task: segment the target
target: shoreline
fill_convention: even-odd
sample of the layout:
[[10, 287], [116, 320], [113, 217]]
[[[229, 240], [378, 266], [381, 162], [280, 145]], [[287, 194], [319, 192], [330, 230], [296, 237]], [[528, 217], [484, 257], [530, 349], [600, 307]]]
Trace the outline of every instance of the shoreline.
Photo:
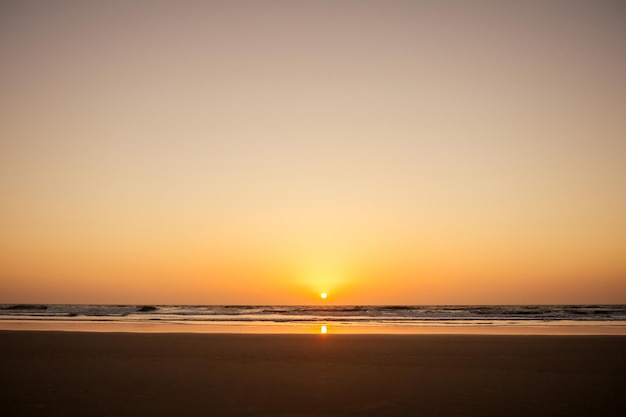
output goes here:
[[447, 335], [607, 335], [626, 336], [626, 325], [622, 322], [584, 322], [516, 324], [475, 324], [469, 325], [455, 324], [443, 325], [435, 324], [386, 326], [382, 325], [346, 325], [322, 322], [313, 324], [282, 324], [216, 323], [128, 322], [106, 321], [58, 321], [36, 320], [0, 320], [0, 331], [53, 331], [99, 333], [119, 332], [124, 333], [154, 333], [165, 334], [169, 333], [212, 334], [316, 334], [324, 333], [331, 334], [366, 334]]
[[519, 417], [533, 415], [570, 416], [621, 416], [626, 389], [626, 336], [474, 335], [424, 335], [185, 334], [0, 331], [0, 400], [7, 415], [52, 417], [72, 415], [107, 416], [382, 416], [498, 416]]

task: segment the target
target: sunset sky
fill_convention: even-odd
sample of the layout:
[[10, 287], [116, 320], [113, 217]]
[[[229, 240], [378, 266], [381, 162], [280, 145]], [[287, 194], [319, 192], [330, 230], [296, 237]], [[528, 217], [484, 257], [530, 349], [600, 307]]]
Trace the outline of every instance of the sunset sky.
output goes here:
[[18, 1], [0, 1], [0, 303], [307, 304], [482, 304], [626, 303], [626, 7], [622, 1], [367, 1], [148, 1]]

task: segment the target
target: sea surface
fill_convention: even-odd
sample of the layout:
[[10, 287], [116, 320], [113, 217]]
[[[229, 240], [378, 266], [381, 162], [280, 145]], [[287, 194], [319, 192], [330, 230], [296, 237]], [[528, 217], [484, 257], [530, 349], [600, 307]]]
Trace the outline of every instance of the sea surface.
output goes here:
[[378, 328], [404, 333], [432, 327], [443, 328], [477, 328], [502, 327], [599, 326], [626, 331], [626, 305], [479, 305], [405, 306], [399, 305], [377, 306], [300, 306], [204, 305], [81, 305], [59, 304], [40, 305], [24, 304], [0, 304], [0, 328], [18, 328], [39, 323], [51, 323], [57, 325], [111, 323], [141, 325], [149, 325], [158, 330], [159, 326], [174, 325], [185, 325], [187, 330], [202, 324], [203, 328], [227, 329], [250, 327], [279, 329], [300, 328], [322, 326], [323, 332], [330, 328], [343, 330], [357, 328], [377, 332]]

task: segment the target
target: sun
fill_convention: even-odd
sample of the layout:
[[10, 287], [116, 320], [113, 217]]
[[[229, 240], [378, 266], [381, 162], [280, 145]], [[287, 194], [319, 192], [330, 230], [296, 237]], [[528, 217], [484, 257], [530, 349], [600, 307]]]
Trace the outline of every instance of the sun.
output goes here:
[[324, 292], [320, 294], [320, 296], [322, 299], [326, 299], [327, 297], [327, 293]]

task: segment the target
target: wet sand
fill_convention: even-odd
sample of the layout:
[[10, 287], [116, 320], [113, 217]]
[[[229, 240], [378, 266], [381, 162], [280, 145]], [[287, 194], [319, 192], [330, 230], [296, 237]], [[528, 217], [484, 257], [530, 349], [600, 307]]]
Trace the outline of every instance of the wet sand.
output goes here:
[[613, 322], [609, 321], [599, 322], [590, 321], [561, 323], [507, 324], [465, 325], [461, 324], [409, 325], [404, 326], [395, 324], [390, 326], [380, 325], [348, 325], [332, 323], [320, 324], [303, 323], [299, 324], [271, 323], [258, 324], [242, 323], [174, 323], [158, 321], [148, 322], [96, 321], [42, 320], [0, 320], [0, 331], [7, 330], [65, 331], [74, 332], [105, 332], [109, 333], [120, 332], [143, 333], [220, 333], [285, 334], [319, 334], [324, 326], [332, 334], [411, 334], [415, 335], [442, 334], [500, 335], [504, 334], [521, 335], [626, 335], [626, 327], [623, 322]]
[[12, 416], [622, 416], [626, 402], [626, 336], [413, 335], [271, 335], [249, 334], [174, 334], [1, 331], [0, 336], [0, 415]]

